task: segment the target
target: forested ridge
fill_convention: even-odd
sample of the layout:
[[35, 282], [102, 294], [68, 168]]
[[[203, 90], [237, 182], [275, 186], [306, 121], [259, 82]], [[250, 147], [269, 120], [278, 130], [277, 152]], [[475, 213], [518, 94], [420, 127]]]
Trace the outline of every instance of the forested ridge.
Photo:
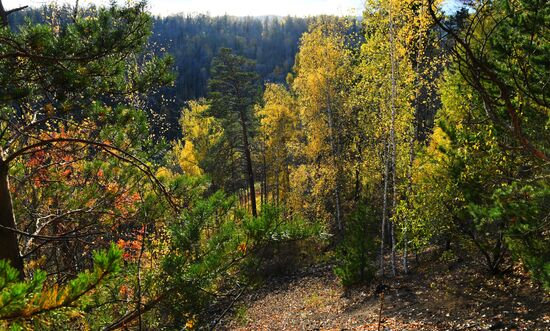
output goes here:
[[[188, 101], [206, 97], [212, 61], [221, 48], [232, 48], [236, 54], [255, 60], [254, 66], [262, 81], [282, 83], [286, 81], [286, 75], [291, 71], [298, 48], [300, 38], [313, 18], [289, 17], [237, 17], [228, 15], [216, 17], [202, 14], [163, 17], [153, 17], [151, 34], [145, 51], [150, 54], [170, 54], [174, 61], [172, 70], [176, 73], [173, 84], [162, 87], [158, 93], [151, 93], [147, 101], [147, 107], [161, 118], [154, 123], [157, 131], [170, 140], [181, 136], [178, 121], [181, 115], [181, 110]], [[36, 23], [44, 23], [50, 18], [63, 23], [69, 21], [73, 12], [71, 6], [52, 4], [37, 8], [29, 8], [24, 11], [14, 13], [10, 17], [10, 23], [13, 29], [23, 26], [26, 19]]]
[[176, 16], [153, 19], [142, 2], [107, 7], [63, 6], [7, 8], [0, 4], [0, 329], [31, 330], [349, 329], [366, 330], [546, 330], [550, 325], [550, 216], [549, 157], [550, 4], [544, 0], [467, 1], [458, 12], [444, 13], [438, 0], [366, 0], [362, 18], [326, 16], [308, 18]]

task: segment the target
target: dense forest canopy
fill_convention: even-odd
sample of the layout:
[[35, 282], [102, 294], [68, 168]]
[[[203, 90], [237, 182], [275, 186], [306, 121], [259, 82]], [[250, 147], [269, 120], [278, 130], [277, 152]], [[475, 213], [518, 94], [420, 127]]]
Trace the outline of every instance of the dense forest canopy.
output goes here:
[[156, 18], [153, 27], [153, 35], [150, 42], [163, 48], [175, 57], [176, 69], [179, 74], [176, 84], [175, 97], [183, 101], [206, 97], [207, 81], [210, 76], [210, 67], [213, 59], [221, 48], [230, 48], [237, 54], [255, 61], [255, 70], [263, 80], [280, 83], [285, 81], [287, 73], [291, 71], [298, 48], [300, 36], [307, 30], [308, 23], [313, 19], [294, 17], [233, 17], [229, 16], [215, 17], [204, 15], [193, 16], [171, 16], [163, 18]]
[[[181, 136], [178, 124], [181, 109], [188, 101], [206, 97], [212, 61], [221, 48], [231, 48], [237, 54], [255, 61], [255, 70], [264, 81], [284, 83], [287, 74], [291, 71], [298, 48], [300, 38], [313, 18], [289, 17], [244, 17], [224, 16], [214, 17], [201, 14], [182, 16], [153, 17], [152, 32], [148, 42], [148, 52], [159, 54], [169, 53], [173, 57], [176, 76], [173, 86], [162, 87], [161, 92], [150, 96], [149, 105], [156, 113], [162, 114], [163, 120], [157, 122], [158, 130], [170, 139]], [[10, 16], [10, 23], [15, 30], [24, 24], [25, 18], [35, 22], [44, 22], [45, 18], [58, 16], [57, 20], [68, 20], [72, 12], [71, 7], [51, 5], [40, 8], [30, 8], [22, 12], [17, 12]]]
[[[366, 0], [361, 21], [353, 17], [211, 17], [206, 15], [151, 17], [144, 1], [98, 8], [83, 5], [7, 8], [0, 4], [0, 328], [14, 330], [147, 330], [312, 328], [307, 309], [331, 307], [323, 295], [334, 301], [350, 300], [346, 307], [335, 309], [347, 317], [346, 322], [315, 320], [313, 328], [408, 329], [546, 329], [550, 320], [547, 309], [550, 286], [550, 174], [549, 159], [550, 3], [545, 0], [467, 1], [459, 12], [444, 13], [438, 0]], [[272, 296], [258, 290], [303, 274], [323, 278], [322, 287], [303, 300], [289, 321], [270, 310], [271, 324], [261, 325], [247, 317], [247, 307]], [[435, 303], [451, 301], [452, 313], [422, 314], [405, 301], [427, 292]], [[387, 320], [382, 315], [404, 302], [411, 313], [406, 319], [397, 313]], [[506, 310], [505, 304], [515, 305], [521, 293], [530, 293], [529, 305]], [[460, 323], [464, 309], [478, 314], [474, 325]], [[490, 304], [494, 316], [470, 307]], [[274, 294], [297, 288], [285, 282]], [[294, 305], [276, 300], [278, 308], [292, 310]], [[358, 288], [360, 301], [351, 300]], [[449, 287], [458, 278], [458, 288]]]
[[[202, 15], [194, 16], [172, 16], [154, 19], [153, 34], [150, 41], [156, 51], [160, 49], [173, 55], [175, 60], [175, 70], [178, 74], [173, 87], [164, 90], [163, 97], [172, 102], [165, 103], [166, 110], [171, 116], [171, 123], [176, 124], [179, 118], [181, 109], [187, 101], [206, 97], [212, 61], [221, 48], [230, 48], [237, 54], [255, 61], [255, 70], [262, 80], [281, 83], [285, 81], [287, 74], [291, 71], [298, 48], [300, 36], [306, 31], [309, 23], [312, 19], [292, 17], [233, 17], [229, 16], [213, 17]], [[179, 136], [178, 132], [172, 134]]]

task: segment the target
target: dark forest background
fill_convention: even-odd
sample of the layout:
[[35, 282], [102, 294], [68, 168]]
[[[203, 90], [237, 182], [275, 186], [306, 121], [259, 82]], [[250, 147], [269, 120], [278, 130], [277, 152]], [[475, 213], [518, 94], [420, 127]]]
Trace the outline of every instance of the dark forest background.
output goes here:
[[[307, 30], [308, 24], [315, 18], [285, 17], [270, 16], [260, 17], [210, 16], [202, 15], [179, 15], [164, 17], [155, 17], [149, 46], [151, 54], [160, 55], [167, 53], [173, 56], [176, 75], [174, 86], [164, 88], [150, 97], [148, 108], [154, 110], [156, 119], [153, 127], [157, 134], [171, 140], [179, 137], [181, 133], [178, 123], [181, 112], [187, 101], [206, 97], [211, 62], [221, 48], [230, 48], [237, 54], [253, 60], [258, 74], [261, 81], [279, 83], [284, 82], [294, 63], [301, 35]], [[28, 20], [33, 23], [43, 22], [45, 17], [51, 20], [70, 20], [71, 13], [68, 7], [53, 8], [47, 7], [30, 9], [10, 15], [10, 24], [16, 29]]]

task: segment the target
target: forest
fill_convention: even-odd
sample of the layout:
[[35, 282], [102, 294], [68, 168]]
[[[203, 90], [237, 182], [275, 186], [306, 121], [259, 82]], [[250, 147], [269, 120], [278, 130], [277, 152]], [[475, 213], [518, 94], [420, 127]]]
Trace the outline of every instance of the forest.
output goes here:
[[[211, 63], [218, 50], [223, 47], [230, 48], [237, 54], [255, 61], [254, 70], [263, 81], [283, 83], [293, 66], [301, 35], [306, 31], [309, 23], [314, 18], [289, 17], [242, 17], [228, 16], [212, 17], [204, 14], [183, 16], [183, 14], [165, 17], [152, 17], [151, 34], [145, 47], [148, 53], [160, 56], [167, 53], [173, 57], [174, 63], [172, 69], [176, 74], [173, 84], [163, 86], [155, 93], [148, 93], [146, 107], [150, 113], [162, 118], [153, 123], [155, 132], [170, 140], [181, 137], [181, 128], [179, 124], [182, 109], [188, 101], [206, 97]], [[24, 11], [14, 12], [10, 19], [10, 27], [16, 30], [23, 26], [26, 19], [36, 23], [47, 23], [47, 18], [54, 18], [62, 23], [70, 20], [71, 6], [53, 3], [39, 8], [30, 7]]]
[[442, 0], [365, 0], [362, 18], [326, 15], [313, 17], [243, 17], [198, 15], [155, 17], [147, 10], [155, 4], [137, 1], [103, 7], [82, 3], [11, 8], [0, 0], [0, 330], [550, 330], [550, 3], [546, 0], [466, 0], [457, 11], [446, 11]]
[[254, 17], [234, 17], [230, 16], [212, 17], [205, 15], [190, 16], [172, 16], [154, 19], [152, 35], [150, 39], [151, 51], [158, 53], [168, 52], [174, 59], [174, 69], [177, 73], [173, 86], [165, 87], [157, 94], [150, 97], [150, 108], [156, 113], [164, 114], [164, 126], [157, 124], [158, 130], [163, 129], [162, 135], [168, 139], [181, 138], [181, 128], [178, 123], [181, 116], [181, 111], [188, 101], [206, 97], [211, 64], [219, 49], [223, 47], [230, 48], [238, 55], [254, 60], [254, 70], [264, 82], [284, 82], [287, 74], [292, 68], [300, 37], [307, 29], [309, 19], [289, 16], [285, 18], [273, 17], [258, 18]]

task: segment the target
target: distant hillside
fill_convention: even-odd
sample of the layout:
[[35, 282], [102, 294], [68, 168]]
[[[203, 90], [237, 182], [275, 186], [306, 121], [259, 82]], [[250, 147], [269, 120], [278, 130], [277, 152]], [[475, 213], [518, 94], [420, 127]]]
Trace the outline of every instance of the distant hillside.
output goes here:
[[197, 16], [173, 16], [165, 18], [156, 18], [154, 25], [151, 41], [156, 48], [161, 47], [174, 56], [178, 76], [174, 93], [177, 103], [205, 96], [211, 61], [221, 47], [231, 48], [238, 54], [256, 61], [256, 67], [258, 74], [265, 80], [282, 82], [292, 67], [297, 52], [299, 39], [306, 30], [310, 19], [290, 17], [281, 18], [275, 17], [233, 17], [229, 16], [215, 17], [201, 15]]
[[233, 49], [235, 53], [256, 61], [256, 70], [262, 80], [266, 81], [283, 82], [287, 74], [292, 68], [297, 51], [300, 37], [307, 29], [310, 19], [290, 17], [281, 18], [275, 17], [233, 17], [229, 16], [215, 17], [200, 15], [198, 16], [173, 16], [155, 19], [152, 36], [150, 40], [152, 48], [156, 51], [166, 52], [174, 56], [177, 77], [174, 87], [162, 89], [161, 97], [157, 95], [152, 102], [151, 108], [165, 119], [155, 124], [157, 130], [163, 131], [163, 136], [170, 139], [180, 134], [178, 120], [186, 101], [206, 97], [211, 62], [221, 48], [226, 47]]
[[[213, 17], [206, 15], [185, 15], [154, 18], [153, 34], [150, 39], [151, 49], [156, 53], [166, 52], [174, 56], [177, 75], [174, 87], [166, 88], [152, 98], [150, 106], [153, 112], [162, 115], [162, 120], [155, 122], [155, 130], [170, 139], [179, 134], [178, 121], [182, 109], [186, 101], [206, 97], [210, 67], [212, 60], [220, 48], [225, 47], [233, 49], [236, 54], [242, 55], [255, 61], [257, 71], [261, 79], [266, 81], [283, 82], [293, 65], [300, 37], [307, 30], [308, 24], [315, 18], [279, 17], [235, 17], [229, 16]], [[50, 8], [31, 8], [13, 15], [10, 18], [13, 28], [23, 24], [26, 18], [34, 22], [44, 21], [44, 17], [52, 17]], [[67, 8], [61, 8], [57, 16], [62, 22], [70, 12]]]

